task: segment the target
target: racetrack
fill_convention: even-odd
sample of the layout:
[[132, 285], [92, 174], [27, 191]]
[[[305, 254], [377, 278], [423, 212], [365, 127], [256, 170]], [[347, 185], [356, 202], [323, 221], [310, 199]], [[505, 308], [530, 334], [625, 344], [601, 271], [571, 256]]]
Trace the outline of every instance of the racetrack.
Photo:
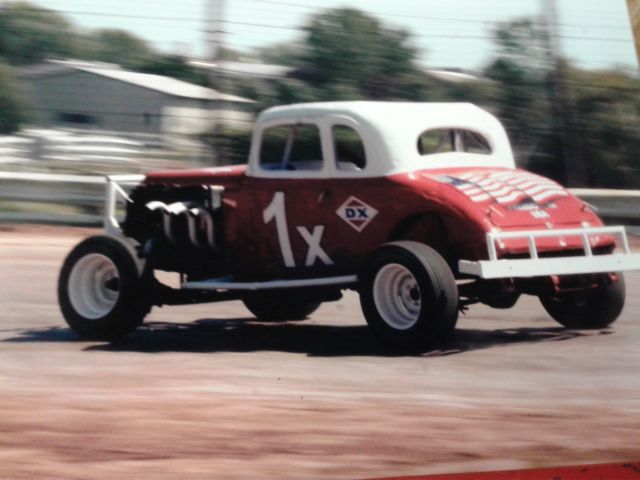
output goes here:
[[414, 356], [394, 356], [379, 347], [365, 326], [355, 294], [347, 294], [341, 302], [326, 304], [307, 321], [278, 324], [256, 323], [239, 302], [154, 309], [141, 329], [117, 345], [81, 341], [65, 326], [55, 299], [57, 273], [65, 254], [90, 230], [0, 226], [0, 412], [0, 479], [62, 478], [66, 479], [359, 478], [640, 460], [640, 271], [627, 274], [627, 307], [614, 328], [600, 331], [567, 331], [548, 318], [536, 299], [524, 296], [513, 310], [499, 311], [477, 306], [460, 320], [457, 339], [445, 349]]

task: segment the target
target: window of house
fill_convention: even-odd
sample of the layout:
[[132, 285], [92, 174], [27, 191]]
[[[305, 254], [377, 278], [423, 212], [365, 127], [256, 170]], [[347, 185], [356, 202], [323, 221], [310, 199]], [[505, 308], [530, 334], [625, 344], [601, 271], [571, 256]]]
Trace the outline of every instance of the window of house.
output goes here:
[[364, 145], [360, 136], [353, 128], [343, 125], [335, 125], [332, 129], [336, 165], [338, 170], [349, 171], [359, 171], [365, 168], [366, 164], [366, 157]]
[[58, 121], [65, 123], [75, 124], [82, 125], [93, 124], [97, 123], [96, 118], [90, 115], [81, 113], [62, 112], [57, 114]]
[[423, 132], [418, 139], [418, 143], [417, 147], [420, 154], [425, 155], [450, 152], [463, 152], [488, 155], [492, 153], [490, 145], [487, 139], [482, 135], [474, 131], [461, 129], [434, 129]]
[[321, 170], [323, 166], [323, 156], [319, 128], [313, 124], [297, 124], [293, 125], [283, 125], [266, 128], [262, 133], [262, 138], [260, 150], [260, 167], [268, 170]]

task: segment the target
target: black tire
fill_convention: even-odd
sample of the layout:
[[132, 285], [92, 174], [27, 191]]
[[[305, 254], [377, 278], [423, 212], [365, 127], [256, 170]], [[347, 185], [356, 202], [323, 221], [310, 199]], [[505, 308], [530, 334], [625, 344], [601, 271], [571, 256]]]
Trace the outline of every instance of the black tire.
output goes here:
[[360, 299], [363, 312], [369, 326], [380, 339], [393, 346], [407, 348], [426, 347], [438, 345], [449, 339], [454, 331], [458, 316], [459, 297], [458, 290], [454, 276], [446, 261], [432, 248], [424, 244], [411, 241], [401, 241], [384, 245], [369, 258], [360, 277]]
[[150, 309], [147, 282], [142, 281], [131, 253], [118, 241], [106, 236], [94, 236], [84, 240], [71, 251], [63, 263], [58, 282], [58, 300], [65, 321], [76, 333], [85, 338], [95, 340], [114, 340], [127, 334], [139, 326]]
[[539, 296], [542, 305], [552, 318], [565, 327], [575, 329], [598, 329], [607, 327], [615, 321], [622, 312], [625, 302], [625, 281], [622, 273], [616, 273], [617, 281], [604, 283], [598, 287], [565, 293], [556, 296], [544, 295]]
[[283, 294], [276, 291], [271, 293], [259, 293], [248, 295], [242, 299], [245, 306], [257, 319], [267, 322], [296, 321], [305, 319], [312, 313], [318, 309], [321, 303], [295, 299], [293, 293]]

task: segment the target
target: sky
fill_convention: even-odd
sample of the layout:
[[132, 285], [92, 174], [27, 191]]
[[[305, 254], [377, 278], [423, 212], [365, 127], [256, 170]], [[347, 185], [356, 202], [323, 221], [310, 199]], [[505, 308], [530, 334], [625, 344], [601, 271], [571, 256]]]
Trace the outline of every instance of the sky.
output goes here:
[[[225, 0], [225, 44], [234, 49], [247, 50], [275, 43], [290, 43], [302, 41], [300, 27], [306, 23], [310, 16], [322, 9], [347, 6], [359, 8], [379, 18], [385, 25], [402, 28], [410, 32], [420, 53], [419, 60], [423, 66], [437, 68], [444, 67], [480, 70], [496, 52], [490, 34], [499, 22], [541, 13], [543, 0], [369, 0], [365, 2], [343, 0]], [[204, 55], [205, 0], [31, 0], [36, 4], [65, 13], [81, 28], [120, 28], [132, 31], [162, 50], [196, 56]], [[561, 52], [581, 67], [594, 69], [614, 67], [636, 71], [638, 67], [625, 0], [603, 0], [596, 2], [581, 0], [557, 0], [561, 30]]]

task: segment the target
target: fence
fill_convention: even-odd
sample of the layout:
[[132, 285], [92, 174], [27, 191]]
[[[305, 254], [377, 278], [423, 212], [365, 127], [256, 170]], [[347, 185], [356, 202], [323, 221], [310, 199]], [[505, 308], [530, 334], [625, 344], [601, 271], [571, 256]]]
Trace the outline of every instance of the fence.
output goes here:
[[[22, 173], [0, 172], [0, 221], [81, 225], [98, 225], [102, 224], [105, 193], [105, 177], [95, 176]], [[597, 209], [600, 216], [608, 223], [614, 223], [640, 227], [640, 191], [589, 189], [573, 189], [572, 192]]]

